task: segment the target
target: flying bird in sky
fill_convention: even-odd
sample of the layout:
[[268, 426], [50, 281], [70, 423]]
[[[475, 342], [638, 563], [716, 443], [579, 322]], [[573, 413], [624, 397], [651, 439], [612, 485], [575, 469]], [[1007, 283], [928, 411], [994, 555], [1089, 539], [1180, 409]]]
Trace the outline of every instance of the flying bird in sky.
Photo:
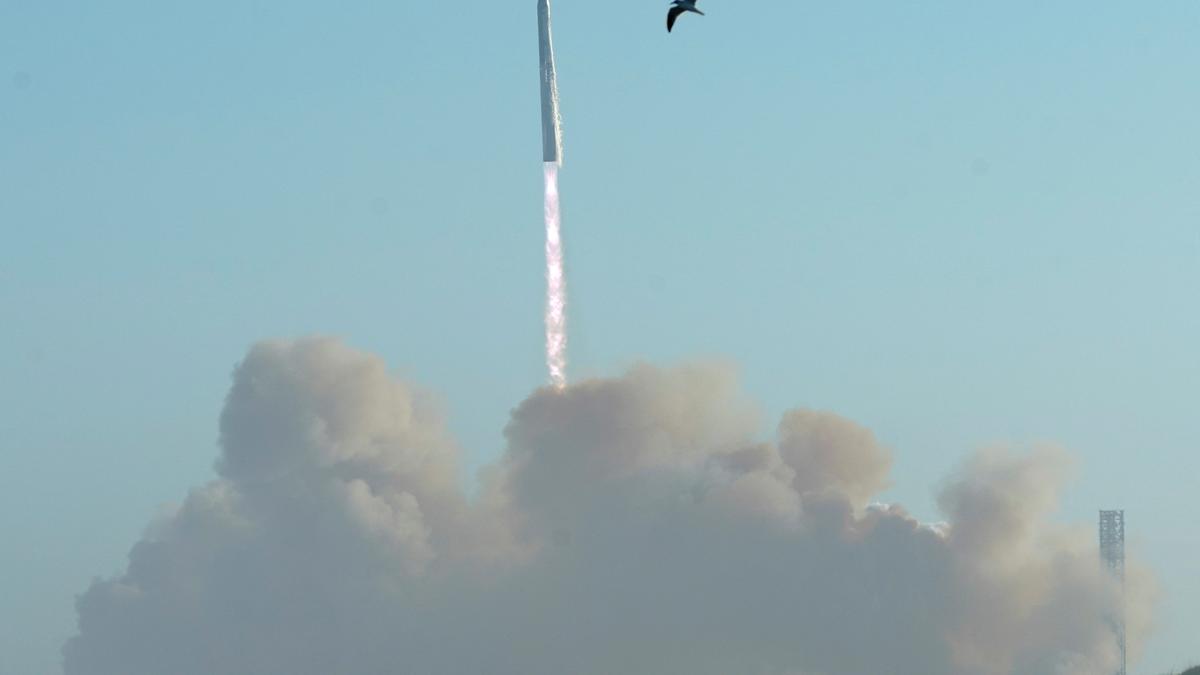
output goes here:
[[704, 16], [704, 13], [696, 8], [696, 4], [697, 0], [673, 0], [672, 6], [669, 10], [667, 17], [667, 29], [670, 33], [676, 20], [683, 12], [693, 12]]

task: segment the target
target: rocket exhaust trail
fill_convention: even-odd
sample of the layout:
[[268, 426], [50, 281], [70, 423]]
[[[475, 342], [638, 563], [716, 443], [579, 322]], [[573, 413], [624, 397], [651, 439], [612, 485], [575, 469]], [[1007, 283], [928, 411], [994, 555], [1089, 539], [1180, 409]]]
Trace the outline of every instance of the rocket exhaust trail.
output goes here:
[[551, 384], [560, 389], [566, 385], [566, 297], [563, 265], [558, 187], [558, 170], [562, 162], [562, 144], [561, 123], [552, 40], [549, 0], [538, 0], [539, 45], [541, 92], [541, 112], [545, 189], [544, 209], [546, 236], [546, 270], [547, 290], [545, 314], [546, 358]]
[[566, 385], [566, 338], [565, 311], [566, 299], [561, 240], [558, 187], [557, 181], [558, 165], [554, 162], [544, 162], [545, 196], [544, 209], [546, 236], [545, 246], [547, 291], [545, 312], [546, 358], [550, 379], [555, 387], [561, 389]]

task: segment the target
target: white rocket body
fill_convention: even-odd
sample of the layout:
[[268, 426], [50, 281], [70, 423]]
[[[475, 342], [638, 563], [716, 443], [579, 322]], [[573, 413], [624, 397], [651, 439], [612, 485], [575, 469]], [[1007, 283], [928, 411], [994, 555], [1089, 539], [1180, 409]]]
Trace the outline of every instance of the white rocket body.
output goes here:
[[561, 166], [562, 160], [562, 138], [555, 64], [551, 31], [551, 21], [549, 0], [538, 0], [538, 7], [541, 103], [543, 162], [552, 162]]

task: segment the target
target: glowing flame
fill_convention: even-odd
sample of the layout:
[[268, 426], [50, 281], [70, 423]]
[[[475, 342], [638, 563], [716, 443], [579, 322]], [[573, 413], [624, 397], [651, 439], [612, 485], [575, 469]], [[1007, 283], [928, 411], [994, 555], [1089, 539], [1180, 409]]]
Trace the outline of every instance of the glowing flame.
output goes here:
[[546, 162], [544, 166], [545, 180], [545, 197], [544, 210], [546, 234], [545, 246], [547, 291], [545, 312], [546, 358], [551, 384], [560, 389], [566, 385], [566, 318], [565, 314], [566, 294], [561, 241], [558, 186], [557, 181], [558, 166], [556, 162]]

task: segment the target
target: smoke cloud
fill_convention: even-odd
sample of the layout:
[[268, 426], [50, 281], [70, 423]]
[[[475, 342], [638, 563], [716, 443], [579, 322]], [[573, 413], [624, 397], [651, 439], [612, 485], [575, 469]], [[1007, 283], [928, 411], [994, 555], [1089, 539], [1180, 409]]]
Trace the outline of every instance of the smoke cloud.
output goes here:
[[1133, 646], [1145, 630], [1149, 595], [1147, 578], [1133, 566], [1125, 596], [1100, 567], [1090, 526], [1068, 529], [1047, 520], [1070, 462], [1050, 447], [1022, 455], [990, 450], [970, 457], [944, 484], [939, 503], [947, 521], [934, 527], [918, 523], [899, 506], [870, 503], [888, 481], [890, 454], [866, 428], [831, 413], [795, 409], [780, 420], [774, 439], [759, 438], [760, 418], [730, 369], [714, 365], [636, 366], [621, 376], [536, 391], [513, 411], [504, 456], [484, 473], [479, 495], [467, 499], [456, 480], [458, 450], [429, 394], [390, 377], [382, 360], [324, 338], [260, 343], [238, 365], [221, 419], [218, 476], [149, 528], [131, 550], [125, 572], [94, 583], [78, 598], [79, 632], [64, 647], [66, 675], [414, 673], [812, 675], [1086, 675], [1113, 671], [1117, 651], [1107, 619], [1125, 602]]

